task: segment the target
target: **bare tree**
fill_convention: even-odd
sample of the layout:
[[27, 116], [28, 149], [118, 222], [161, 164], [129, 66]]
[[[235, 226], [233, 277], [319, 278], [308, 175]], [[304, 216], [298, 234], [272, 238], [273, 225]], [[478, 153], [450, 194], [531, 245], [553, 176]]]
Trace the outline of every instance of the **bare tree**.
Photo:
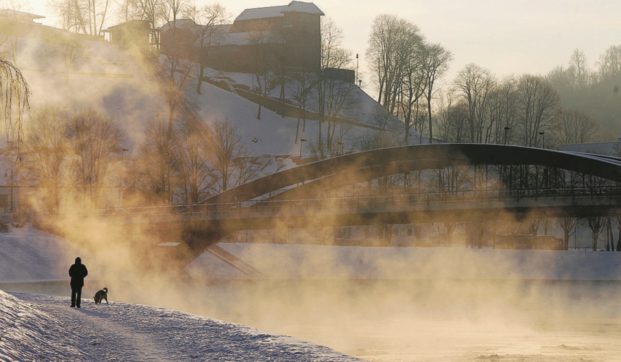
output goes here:
[[600, 76], [603, 78], [609, 77], [621, 74], [621, 45], [616, 46], [612, 46], [605, 51], [600, 60]]
[[397, 99], [401, 88], [404, 70], [411, 54], [412, 44], [416, 44], [421, 42], [421, 38], [418, 34], [418, 28], [409, 22], [392, 15], [380, 15], [375, 18], [373, 25], [369, 41], [369, 47], [367, 51], [367, 56], [370, 60], [371, 68], [375, 75], [379, 91], [378, 96], [378, 101], [389, 113], [394, 114], [397, 106]]
[[7, 143], [16, 146], [19, 155], [19, 147], [22, 140], [22, 131], [24, 113], [29, 107], [29, 101], [30, 91], [26, 80], [19, 69], [6, 60], [0, 59], [0, 116], [4, 124], [3, 130], [5, 134], [5, 139]]
[[[329, 73], [329, 69], [337, 69], [349, 67], [352, 59], [350, 51], [342, 47], [342, 31], [330, 18], [322, 23], [321, 56], [321, 64], [322, 72], [318, 75], [318, 79], [315, 86], [317, 92], [318, 102], [318, 108], [321, 118], [319, 124], [318, 134], [316, 150], [322, 159], [327, 155], [334, 155], [337, 148], [337, 122], [336, 118], [348, 101], [355, 85], [331, 77]], [[323, 127], [324, 123], [326, 126], [324, 141]]]
[[575, 49], [570, 58], [569, 68], [569, 72], [573, 75], [575, 86], [579, 87], [583, 87], [587, 85], [589, 81], [589, 75], [587, 62], [585, 52], [579, 49]]
[[189, 204], [196, 204], [203, 201], [213, 181], [210, 180], [211, 173], [209, 167], [209, 145], [212, 140], [211, 131], [207, 125], [199, 120], [192, 120], [185, 123], [180, 131], [177, 154], [178, 153], [180, 179], [183, 184], [185, 202]]
[[108, 118], [92, 110], [86, 110], [73, 115], [67, 124], [66, 135], [71, 157], [71, 167], [77, 189], [82, 192], [92, 200], [97, 201], [105, 178], [108, 165], [112, 154], [120, 150], [121, 135], [118, 127]]
[[431, 105], [432, 101], [435, 82], [439, 79], [448, 68], [448, 64], [452, 57], [451, 53], [443, 48], [438, 44], [425, 45], [424, 67], [425, 71], [425, 87], [426, 89], [425, 96], [427, 103], [429, 134], [429, 142], [433, 143], [432, 111]]
[[561, 109], [557, 112], [555, 122], [554, 132], [556, 137], [556, 141], [560, 144], [568, 144], [585, 143], [592, 140], [597, 131], [597, 124], [584, 114], [577, 111], [569, 111]]
[[525, 75], [519, 78], [517, 85], [518, 112], [518, 125], [521, 131], [522, 144], [529, 146], [537, 146], [538, 142], [539, 132], [544, 131], [549, 128], [554, 117], [559, 98], [556, 92], [547, 81], [540, 77], [529, 75]]
[[137, 190], [142, 192], [143, 196], [148, 199], [155, 199], [152, 201], [161, 202], [172, 203], [173, 199], [175, 186], [174, 177], [176, 173], [176, 168], [179, 164], [177, 158], [179, 154], [176, 133], [169, 132], [168, 122], [163, 119], [156, 119], [151, 121], [147, 128], [145, 142], [140, 147], [137, 159], [136, 164], [133, 168], [132, 183], [136, 185]]
[[[249, 42], [254, 45], [255, 75], [255, 91], [264, 98], [268, 96], [273, 87], [272, 80], [272, 74], [276, 65], [276, 54], [265, 45], [268, 40], [268, 37], [274, 36], [271, 30], [255, 30], [249, 34]], [[262, 111], [263, 101], [261, 98], [258, 103], [257, 115], [256, 118], [260, 121]]]
[[244, 156], [245, 152], [241, 138], [236, 132], [229, 120], [217, 122], [214, 126], [212, 140], [210, 143], [210, 152], [211, 158], [210, 163], [214, 176], [218, 179], [216, 192], [222, 192], [227, 190], [235, 182], [236, 160]]
[[455, 81], [456, 92], [468, 108], [467, 123], [469, 133], [468, 141], [476, 143], [481, 143], [485, 142], [485, 132], [488, 126], [485, 112], [488, 106], [488, 100], [495, 87], [495, 81], [490, 72], [474, 64], [469, 64], [459, 73]]
[[98, 37], [103, 35], [103, 27], [106, 22], [109, 9], [110, 9], [110, 0], [55, 0], [55, 7], [62, 19], [63, 27], [68, 30], [90, 35]]
[[577, 218], [573, 217], [565, 216], [558, 219], [559, 225], [563, 231], [563, 235], [564, 249], [567, 250], [569, 249], [569, 240], [571, 236], [575, 233], [575, 229], [577, 224]]
[[165, 0], [125, 0], [124, 7], [124, 13], [126, 17], [126, 20], [145, 20], [149, 22], [151, 29], [155, 29], [168, 19], [168, 13]]
[[597, 251], [599, 235], [606, 223], [606, 218], [600, 216], [588, 217], [588, 225], [592, 232], [592, 250]]
[[[181, 56], [174, 46], [166, 56], [166, 61], [163, 65], [161, 77], [162, 81], [163, 92], [168, 104], [168, 129], [169, 137], [173, 138], [173, 125], [177, 116], [180, 111], [185, 111], [184, 106], [186, 102], [184, 93], [185, 87], [190, 78], [190, 74], [192, 69], [192, 63], [188, 62], [181, 62]], [[178, 17], [184, 9], [186, 0], [163, 0], [162, 6], [166, 11], [168, 21], [167, 26], [167, 32], [169, 32], [171, 37], [170, 42], [174, 45], [178, 41], [177, 36], [177, 23]]]
[[205, 63], [207, 59], [207, 53], [210, 47], [219, 35], [221, 37], [221, 25], [225, 23], [228, 19], [225, 8], [218, 3], [202, 7], [203, 8], [189, 7], [186, 11], [188, 17], [196, 22], [199, 26], [198, 40], [199, 44], [198, 64], [199, 62], [197, 81], [197, 85], [196, 92], [201, 95], [201, 90], [204, 74]]
[[422, 39], [415, 30], [415, 28], [410, 28], [402, 47], [403, 57], [405, 58], [400, 87], [400, 93], [398, 96], [399, 116], [404, 123], [404, 144], [408, 143], [410, 131], [413, 125], [422, 136], [422, 131], [418, 121], [420, 107], [419, 102], [420, 98], [424, 95], [426, 88], [427, 75], [425, 65], [425, 58], [427, 54]]
[[49, 212], [56, 212], [60, 205], [61, 190], [64, 178], [68, 175], [64, 171], [68, 144], [65, 136], [68, 114], [60, 109], [51, 107], [46, 107], [39, 110], [31, 116], [27, 131], [26, 142], [28, 153], [28, 173], [37, 183], [39, 189], [44, 194], [39, 197], [43, 202], [43, 207]]
[[[298, 118], [294, 143], [297, 144], [300, 138], [300, 132], [304, 133], [306, 129], [307, 109], [308, 101], [314, 90], [316, 78], [316, 74], [310, 72], [306, 69], [302, 69], [300, 72], [294, 75], [293, 79], [295, 83], [295, 92], [292, 99], [297, 103], [300, 114]], [[300, 131], [300, 125], [302, 128]]]

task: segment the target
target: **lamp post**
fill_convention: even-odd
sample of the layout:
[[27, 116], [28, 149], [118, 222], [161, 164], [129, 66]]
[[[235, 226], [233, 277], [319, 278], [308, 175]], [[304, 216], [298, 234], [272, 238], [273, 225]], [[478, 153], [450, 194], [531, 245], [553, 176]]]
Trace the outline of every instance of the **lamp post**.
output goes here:
[[301, 160], [302, 156], [302, 152], [303, 142], [305, 142], [308, 140], [304, 138], [301, 138], [300, 140], [299, 153], [299, 157]]
[[540, 131], [539, 134], [542, 138], [542, 148], [545, 148], [545, 133], [544, 131]]
[[356, 67], [355, 82], [355, 84], [358, 79], [359, 81], [359, 55], [360, 54], [356, 53]]
[[504, 129], [504, 143], [506, 146], [508, 139], [508, 133], [511, 129], [511, 127], [505, 126]]

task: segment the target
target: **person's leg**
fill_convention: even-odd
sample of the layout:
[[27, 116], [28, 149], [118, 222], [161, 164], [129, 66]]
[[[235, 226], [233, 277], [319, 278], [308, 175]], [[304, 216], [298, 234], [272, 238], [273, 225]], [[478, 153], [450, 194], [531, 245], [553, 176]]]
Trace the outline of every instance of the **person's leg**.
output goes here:
[[71, 287], [71, 307], [75, 307], [76, 299], [76, 290], [72, 285]]
[[81, 293], [82, 287], [81, 286], [77, 288], [76, 289], [76, 304], [77, 308], [80, 308], [81, 297]]

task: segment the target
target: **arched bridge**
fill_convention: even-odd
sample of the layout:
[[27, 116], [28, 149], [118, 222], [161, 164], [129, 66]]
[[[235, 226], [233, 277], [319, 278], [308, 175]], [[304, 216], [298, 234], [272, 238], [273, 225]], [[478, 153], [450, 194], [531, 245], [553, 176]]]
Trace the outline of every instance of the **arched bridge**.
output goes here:
[[525, 216], [537, 211], [547, 217], [573, 216], [583, 217], [621, 214], [621, 158], [506, 145], [466, 144], [432, 144], [380, 149], [341, 156], [311, 163], [272, 174], [229, 190], [207, 200], [204, 204], [177, 208], [185, 225], [184, 240], [195, 255], [228, 234], [241, 230], [255, 229], [317, 227], [334, 227], [350, 225], [387, 224], [407, 224], [421, 222], [448, 222]]

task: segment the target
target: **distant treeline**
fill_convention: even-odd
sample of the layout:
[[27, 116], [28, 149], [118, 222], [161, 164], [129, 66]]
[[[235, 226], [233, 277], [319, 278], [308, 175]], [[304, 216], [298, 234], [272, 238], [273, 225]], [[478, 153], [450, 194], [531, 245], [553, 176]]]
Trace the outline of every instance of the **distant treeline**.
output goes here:
[[427, 42], [414, 24], [391, 15], [381, 15], [376, 18], [369, 41], [368, 55], [374, 81], [378, 88], [378, 101], [389, 112], [403, 121], [405, 134], [396, 143], [411, 142], [410, 134], [412, 127], [421, 138], [434, 139], [448, 142], [507, 143], [541, 147], [555, 147], [561, 144], [590, 142], [615, 139], [621, 132], [621, 46], [611, 46], [600, 58], [595, 68], [589, 68], [583, 50], [574, 51], [567, 66], [560, 66], [546, 75], [525, 74], [500, 80], [488, 70], [476, 64], [467, 64], [446, 89], [437, 89], [437, 80], [447, 69], [452, 56], [439, 45]]

